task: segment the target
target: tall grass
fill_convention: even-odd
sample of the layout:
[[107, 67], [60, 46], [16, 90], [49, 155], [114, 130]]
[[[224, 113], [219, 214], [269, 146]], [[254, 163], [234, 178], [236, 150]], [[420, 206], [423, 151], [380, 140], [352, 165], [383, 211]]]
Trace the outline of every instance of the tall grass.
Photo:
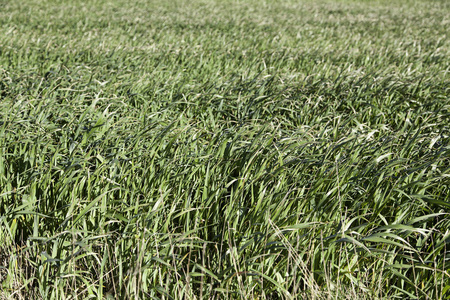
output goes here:
[[156, 1], [29, 1], [1, 1], [0, 26], [0, 298], [11, 299], [299, 299], [398, 299], [448, 299], [450, 295], [450, 145], [449, 57], [448, 26], [449, 5], [444, 1], [319, 1], [167, 1], [162, 4]]

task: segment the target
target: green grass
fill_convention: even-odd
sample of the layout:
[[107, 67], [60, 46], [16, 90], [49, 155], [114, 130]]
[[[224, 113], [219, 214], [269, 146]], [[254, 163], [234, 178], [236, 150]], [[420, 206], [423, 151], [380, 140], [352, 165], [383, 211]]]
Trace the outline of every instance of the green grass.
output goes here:
[[450, 52], [448, 34], [450, 7], [448, 1], [253, 1], [132, 1], [0, 0], [0, 233], [0, 299], [290, 299], [450, 299]]

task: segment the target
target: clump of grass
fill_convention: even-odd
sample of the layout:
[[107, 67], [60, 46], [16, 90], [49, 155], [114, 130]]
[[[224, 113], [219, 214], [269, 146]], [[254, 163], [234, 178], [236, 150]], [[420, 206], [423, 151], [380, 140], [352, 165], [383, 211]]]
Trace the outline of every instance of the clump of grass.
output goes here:
[[448, 47], [446, 27], [449, 6], [443, 1], [419, 1], [407, 6], [401, 2], [364, 3], [353, 1], [304, 3], [261, 1], [188, 3], [177, 0], [155, 5], [141, 0], [132, 5], [119, 0], [86, 4], [80, 1], [55, 3], [29, 0], [24, 3], [7, 3], [0, 15], [0, 298], [34, 299], [139, 298], [187, 299], [207, 298], [282, 299], [307, 298], [318, 299], [341, 298], [376, 299], [386, 298], [445, 299], [449, 296], [450, 181]]

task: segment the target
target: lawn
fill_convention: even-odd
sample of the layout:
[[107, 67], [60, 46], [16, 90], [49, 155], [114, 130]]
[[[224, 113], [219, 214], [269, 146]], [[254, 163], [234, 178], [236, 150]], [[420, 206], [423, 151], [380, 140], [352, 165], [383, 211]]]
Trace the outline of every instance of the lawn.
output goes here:
[[445, 0], [392, 1], [196, 0], [137, 1], [113, 0], [0, 0], [0, 299], [440, 299], [450, 299], [450, 38], [450, 3]]

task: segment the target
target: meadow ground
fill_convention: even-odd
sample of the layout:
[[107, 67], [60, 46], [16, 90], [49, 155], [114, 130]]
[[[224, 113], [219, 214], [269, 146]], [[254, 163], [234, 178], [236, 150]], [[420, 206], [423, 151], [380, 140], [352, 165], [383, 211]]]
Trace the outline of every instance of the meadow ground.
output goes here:
[[450, 3], [446, 1], [309, 1], [203, 0], [185, 1], [65, 0], [0, 1], [0, 299], [314, 299], [450, 299], [450, 110], [449, 51]]

